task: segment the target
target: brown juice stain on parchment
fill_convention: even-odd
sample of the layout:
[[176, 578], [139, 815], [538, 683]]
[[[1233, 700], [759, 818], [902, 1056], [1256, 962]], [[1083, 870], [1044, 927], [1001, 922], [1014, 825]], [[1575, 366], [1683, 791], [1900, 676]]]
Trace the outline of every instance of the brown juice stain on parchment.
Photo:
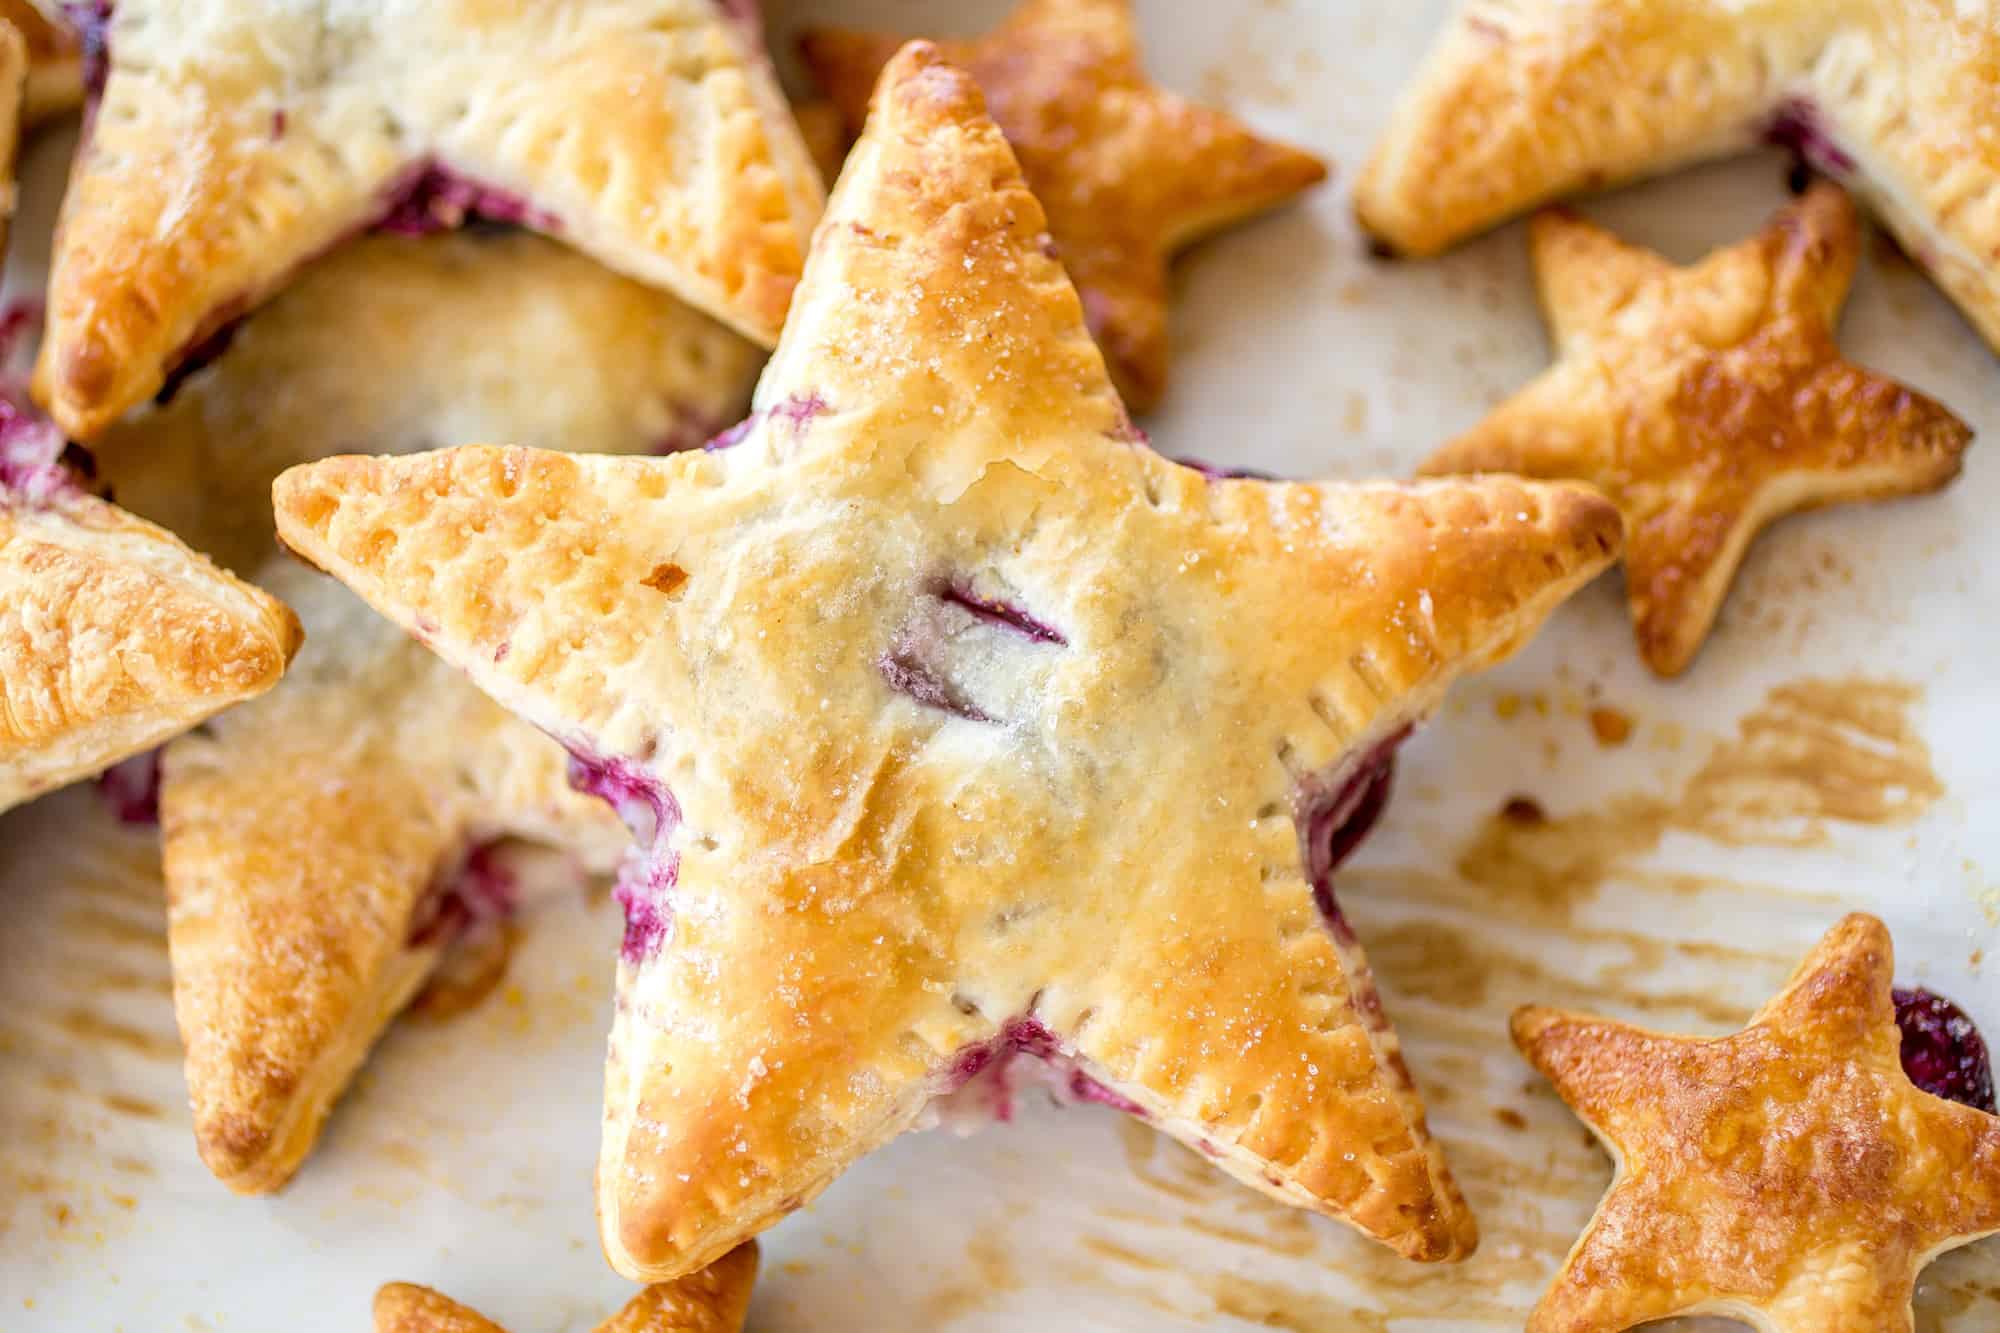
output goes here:
[[966, 1277], [934, 1290], [922, 1301], [922, 1314], [915, 1327], [936, 1328], [964, 1316], [991, 1308], [1001, 1296], [1021, 1290], [1023, 1285], [1006, 1242], [1018, 1219], [1017, 1210], [1009, 1210], [1006, 1215], [984, 1223], [967, 1242], [965, 1254]]
[[1921, 692], [1913, 685], [1895, 681], [1802, 679], [1775, 688], [1676, 795], [1670, 797], [1636, 794], [1617, 796], [1599, 808], [1549, 818], [1515, 802], [1487, 822], [1460, 855], [1456, 869], [1465, 879], [1561, 922], [1621, 865], [1653, 851], [1670, 831], [1689, 833], [1726, 846], [1804, 847], [1824, 842], [1828, 822], [1894, 826], [1913, 821], [1943, 794], [1926, 745], [1908, 717]]

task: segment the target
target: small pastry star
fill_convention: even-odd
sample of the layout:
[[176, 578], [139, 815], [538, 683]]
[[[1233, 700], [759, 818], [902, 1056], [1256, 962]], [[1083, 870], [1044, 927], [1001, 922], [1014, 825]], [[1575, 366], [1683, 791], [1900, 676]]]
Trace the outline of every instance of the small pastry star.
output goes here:
[[919, 1120], [927, 1104], [1011, 1053], [1056, 1060], [1078, 1087], [1202, 1148], [1246, 1184], [1341, 1218], [1417, 1259], [1463, 1256], [1474, 1237], [1333, 889], [1332, 869], [1382, 804], [1388, 752], [1456, 676], [1518, 648], [1563, 598], [1616, 557], [1616, 510], [1586, 487], [1485, 478], [1405, 485], [1212, 481], [1136, 443], [1022, 174], [971, 78], [919, 42], [894, 58], [826, 217], [750, 423], [704, 451], [640, 460], [471, 447], [400, 459], [336, 458], [285, 473], [274, 488], [281, 538], [578, 754], [589, 786], [617, 800], [642, 842], [617, 891], [627, 910], [598, 1182], [600, 1227], [613, 1266], [640, 1281], [694, 1270], [811, 1199], [859, 1157]]
[[295, 606], [310, 637], [291, 674], [269, 695], [164, 748], [161, 808], [169, 945], [196, 1141], [204, 1161], [235, 1191], [260, 1194], [283, 1186], [312, 1150], [323, 1121], [371, 1046], [465, 934], [523, 905], [489, 841], [518, 837], [565, 849], [591, 870], [610, 871], [628, 838], [602, 803], [569, 790], [563, 749], [498, 706], [344, 589], [275, 551], [269, 486], [280, 470], [363, 442], [380, 452], [413, 452], [460, 432], [506, 431], [549, 447], [641, 453], [700, 441], [743, 409], [759, 358], [751, 344], [677, 301], [532, 233], [458, 233], [428, 237], [368, 236], [319, 261], [245, 323], [227, 355], [187, 379], [171, 402], [132, 413], [96, 441], [97, 474], [131, 508], [184, 534]]
[[565, 239], [609, 267], [671, 292], [769, 346], [780, 326], [824, 192], [754, 31], [715, 0], [660, 0], [578, 5], [549, 0], [489, 0], [477, 5], [398, 0], [359, 6], [328, 0], [235, 0], [190, 8], [161, 0], [119, 0], [102, 35], [110, 63], [59, 216], [48, 291], [49, 331], [36, 372], [35, 392], [71, 438], [87, 439], [163, 387], [176, 366], [285, 283], [303, 263], [368, 228], [439, 229], [476, 217], [521, 224]]
[[1815, 168], [1854, 188], [1991, 343], [2000, 349], [2000, 24], [1988, 2], [1793, 0], [1748, 5], [1736, 0], [1466, 0], [1435, 42], [1355, 187], [1357, 217], [1368, 232], [1405, 254], [1428, 255], [1522, 210], [1579, 190], [1594, 189], [1769, 143], [1792, 148]]
[[1834, 324], [1853, 277], [1860, 239], [1853, 207], [1839, 187], [1820, 182], [1759, 233], [1684, 270], [1567, 212], [1547, 211], [1535, 219], [1529, 237], [1540, 298], [1555, 343], [1556, 365], [1426, 461], [1424, 473], [1504, 472], [1590, 481], [1610, 495], [1625, 517], [1627, 596], [1642, 657], [1657, 674], [1673, 676], [1687, 668], [1707, 635], [1752, 539], [1763, 526], [1790, 512], [1843, 502], [1913, 495], [1938, 489], [1956, 477], [1972, 432], [1944, 407], [1907, 387], [1842, 360], [1834, 338]]
[[1912, 1293], [1919, 1270], [1941, 1252], [2000, 1231], [2000, 1118], [1922, 1092], [1905, 1076], [1891, 989], [1893, 945], [1881, 921], [1856, 913], [1837, 924], [1744, 1031], [1717, 1039], [1651, 1033], [1609, 1020], [1530, 1006], [1512, 1017], [1514, 1042], [1609, 1149], [1617, 1165], [1612, 1185], [1527, 1324], [1529, 1333], [1608, 1333], [1676, 1315], [1717, 1314], [1747, 1320], [1764, 1333], [1885, 1333], [1912, 1328]]
[[[598, 1325], [594, 1333], [740, 1333], [746, 1317], [758, 1267], [758, 1247], [754, 1241], [743, 1244], [704, 1269], [642, 1290], [617, 1314]], [[394, 1282], [378, 1290], [373, 1307], [376, 1333], [507, 1333], [501, 1326], [429, 1288]]]
[[[1152, 83], [1144, 74], [1130, 0], [1024, 0], [1005, 23], [982, 39], [938, 44], [945, 57], [975, 75], [1049, 219], [1050, 228], [1121, 397], [1136, 412], [1157, 406], [1168, 380], [1168, 261], [1173, 252], [1202, 236], [1275, 207], [1326, 178], [1326, 165], [1308, 153], [1260, 138], [1227, 114], [1192, 104]], [[801, 51], [808, 66], [858, 133], [877, 76], [903, 37], [822, 28], [805, 33]]]

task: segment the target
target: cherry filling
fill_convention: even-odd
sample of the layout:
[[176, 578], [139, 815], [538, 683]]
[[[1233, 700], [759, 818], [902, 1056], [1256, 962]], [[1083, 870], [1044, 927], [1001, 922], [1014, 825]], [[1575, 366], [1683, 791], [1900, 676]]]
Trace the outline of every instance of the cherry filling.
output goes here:
[[68, 446], [58, 427], [26, 401], [25, 394], [6, 384], [0, 384], [0, 490], [9, 501], [39, 507], [62, 495], [81, 493], [73, 470], [64, 464], [68, 460], [86, 468], [87, 453]]
[[891, 646], [877, 661], [878, 672], [890, 688], [920, 703], [970, 721], [988, 723], [1000, 720], [981, 707], [948, 671], [953, 656], [967, 650], [961, 641], [972, 626], [994, 627], [1035, 645], [1067, 647], [1069, 641], [1059, 630], [1020, 607], [975, 593], [967, 582], [948, 578], [933, 584]]
[[86, 118], [92, 112], [103, 91], [108, 72], [109, 50], [108, 33], [113, 7], [109, 0], [72, 0], [61, 5], [62, 16], [78, 36], [81, 55], [82, 77], [86, 101]]
[[769, 407], [752, 413], [742, 421], [715, 435], [704, 444], [703, 448], [712, 452], [724, 451], [742, 443], [759, 424], [767, 420], [787, 427], [794, 442], [802, 437], [814, 419], [831, 411], [831, 406], [816, 390], [801, 394], [792, 394]]
[[672, 931], [673, 915], [670, 895], [678, 876], [678, 854], [667, 847], [682, 815], [670, 791], [628, 761], [590, 756], [572, 749], [568, 775], [572, 788], [608, 801], [633, 833], [636, 844], [619, 869], [613, 896], [625, 912], [626, 924], [620, 952], [627, 962], [637, 964], [656, 955]]
[[1067, 647], [1068, 639], [1056, 629], [1033, 617], [1023, 610], [1010, 604], [980, 597], [965, 584], [954, 582], [945, 585], [937, 594], [941, 600], [964, 609], [983, 622], [1011, 629], [1034, 642]]
[[1926, 989], [1897, 989], [1892, 992], [1898, 1025], [1902, 1032], [1901, 1059], [1905, 1073], [1922, 1091], [1990, 1113], [1996, 1113], [1995, 1093], [1987, 1047], [1972, 1020], [1956, 1004]]
[[434, 162], [426, 162], [403, 174], [387, 191], [384, 209], [374, 225], [375, 230], [401, 235], [423, 235], [459, 228], [479, 221], [506, 226], [521, 226], [544, 232], [561, 230], [557, 216], [535, 207], [520, 195], [479, 182]]
[[944, 711], [969, 721], [989, 723], [997, 720], [974, 704], [931, 662], [925, 659], [920, 642], [916, 635], [907, 635], [877, 660], [878, 672], [890, 688], [909, 697], [922, 705]]
[[1826, 130], [1817, 107], [1810, 100], [1790, 99], [1780, 105], [1761, 132], [1765, 142], [1787, 149], [1805, 163], [1829, 176], [1853, 172], [1855, 161], [1836, 144]]
[[104, 771], [96, 780], [98, 794], [112, 813], [121, 823], [129, 825], [156, 825], [159, 821], [159, 800], [161, 788], [160, 750], [154, 749], [128, 758]]
[[968, 1132], [990, 1122], [1010, 1123], [1015, 1113], [1015, 1094], [1026, 1086], [1041, 1086], [1057, 1104], [1092, 1103], [1144, 1118], [1143, 1108], [1079, 1069], [1058, 1036], [1032, 1016], [1009, 1020], [994, 1039], [963, 1048], [955, 1055], [930, 1110], [935, 1122]]
[[1305, 808], [1306, 863], [1315, 903], [1330, 930], [1342, 944], [1351, 944], [1356, 938], [1337, 902], [1332, 881], [1335, 870], [1359, 847], [1386, 807], [1392, 787], [1395, 752], [1413, 730], [1407, 724], [1374, 746], [1330, 794], [1307, 792], [1300, 797]]
[[460, 937], [478, 924], [501, 920], [514, 913], [519, 903], [519, 884], [516, 875], [500, 856], [497, 841], [472, 846], [462, 860], [438, 878], [413, 913], [408, 943], [411, 948], [441, 947]]

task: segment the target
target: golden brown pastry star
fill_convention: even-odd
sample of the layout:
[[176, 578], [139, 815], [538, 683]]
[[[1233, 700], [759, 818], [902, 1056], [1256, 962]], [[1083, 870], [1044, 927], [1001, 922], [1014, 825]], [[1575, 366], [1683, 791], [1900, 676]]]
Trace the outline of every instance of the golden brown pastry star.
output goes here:
[[597, 1203], [608, 1258], [628, 1278], [661, 1281], [698, 1268], [812, 1199], [846, 1168], [998, 1061], [1037, 1058], [1083, 1096], [1136, 1113], [1272, 1197], [1341, 1218], [1414, 1259], [1465, 1255], [1475, 1230], [1433, 1139], [1358, 943], [1337, 910], [1333, 871], [1385, 799], [1387, 754], [1457, 676], [1505, 657], [1618, 552], [1616, 509], [1588, 487], [1487, 477], [1401, 485], [1214, 480], [1137, 444], [1021, 172], [970, 78], [915, 42], [888, 66], [867, 130], [848, 159], [748, 425], [697, 451], [643, 460], [473, 447], [397, 459], [335, 458], [285, 472], [273, 488], [281, 538], [577, 754], [584, 785], [618, 802], [641, 843], [616, 891], [628, 914], [610, 1049]]
[[[597, 1326], [596, 1333], [741, 1333], [758, 1269], [759, 1251], [752, 1240], [729, 1252], [709, 1267], [677, 1279], [645, 1288], [618, 1313]], [[374, 1301], [375, 1333], [506, 1333], [502, 1327], [430, 1288], [394, 1282], [381, 1288]]]
[[1919, 1091], [1904, 1074], [1891, 991], [1892, 944], [1881, 921], [1856, 913], [1837, 924], [1744, 1031], [1713, 1040], [1652, 1033], [1612, 1021], [1530, 1006], [1512, 1018], [1514, 1041], [1607, 1147], [1617, 1163], [1613, 1184], [1528, 1323], [1528, 1333], [1605, 1333], [1676, 1315], [1717, 1314], [1745, 1320], [1766, 1333], [1889, 1333], [1912, 1328], [1911, 1300], [1917, 1272], [1938, 1254], [2000, 1230], [2000, 1118]]
[[1834, 339], [1835, 322], [1854, 275], [1860, 240], [1853, 205], [1838, 187], [1822, 182], [1776, 216], [1761, 233], [1684, 269], [1564, 211], [1546, 211], [1532, 223], [1530, 241], [1539, 294], [1558, 358], [1554, 366], [1425, 463], [1426, 474], [1497, 472], [1587, 480], [1607, 492], [1625, 516], [1628, 598], [1642, 657], [1663, 677], [1682, 672], [1699, 651], [1753, 536], [1786, 513], [1843, 502], [1935, 491], [1956, 477], [1972, 432], [1943, 406], [1883, 376], [1843, 361]]
[[[1118, 391], [1133, 410], [1152, 409], [1164, 393], [1168, 371], [1168, 259], [1174, 251], [1202, 236], [1274, 207], [1326, 178], [1326, 164], [1311, 154], [1257, 137], [1230, 115], [1192, 104], [1150, 82], [1143, 71], [1130, 0], [1025, 0], [1001, 26], [978, 40], [938, 43], [946, 58], [974, 74], [1040, 202]], [[860, 132], [875, 79], [904, 37], [818, 28], [802, 38], [804, 60], [840, 108], [851, 132]]]

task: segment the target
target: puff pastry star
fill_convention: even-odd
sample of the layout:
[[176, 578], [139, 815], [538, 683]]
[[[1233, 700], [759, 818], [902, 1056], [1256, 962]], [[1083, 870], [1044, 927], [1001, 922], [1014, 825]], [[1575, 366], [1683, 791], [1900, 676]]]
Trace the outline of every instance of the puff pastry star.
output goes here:
[[[1326, 178], [1325, 163], [1308, 153], [1260, 138], [1230, 116], [1183, 100], [1151, 83], [1144, 73], [1130, 0], [1025, 0], [999, 29], [976, 41], [939, 43], [947, 58], [974, 73], [1049, 219], [1049, 226], [1121, 396], [1136, 411], [1150, 410], [1163, 396], [1168, 376], [1168, 259], [1174, 251], [1200, 237], [1277, 206]], [[803, 58], [856, 132], [861, 127], [877, 75], [903, 39], [879, 34], [821, 28], [804, 34]]]
[[37, 368], [36, 393], [72, 438], [87, 439], [166, 384], [169, 372], [313, 257], [369, 226], [426, 230], [480, 216], [555, 233], [610, 267], [672, 292], [768, 345], [776, 339], [823, 191], [754, 32], [713, 0], [652, 0], [579, 6], [564, 0], [493, 0], [477, 5], [398, 0], [361, 7], [332, 1], [244, 0], [187, 7], [164, 0], [120, 0], [108, 23], [109, 70], [59, 216], [49, 289], [49, 335]]
[[[754, 1241], [740, 1245], [704, 1270], [646, 1288], [616, 1315], [597, 1326], [596, 1333], [741, 1333], [758, 1268], [758, 1247]], [[374, 1312], [376, 1333], [506, 1333], [500, 1326], [429, 1288], [398, 1283], [384, 1286], [375, 1297]]]
[[1436, 42], [1356, 186], [1356, 211], [1364, 228], [1402, 252], [1426, 255], [1539, 202], [1771, 142], [1795, 148], [1815, 167], [1855, 188], [1990, 342], [2000, 348], [2000, 48], [2000, 26], [1988, 4], [1945, 1], [1794, 0], [1750, 6], [1727, 0], [1468, 0]]
[[517, 906], [511, 877], [481, 849], [499, 836], [527, 838], [571, 850], [590, 869], [610, 870], [629, 839], [610, 810], [567, 787], [565, 752], [490, 700], [340, 586], [275, 553], [269, 484], [283, 468], [362, 442], [389, 453], [421, 449], [462, 432], [506, 430], [549, 447], [641, 452], [696, 443], [743, 408], [759, 356], [751, 344], [680, 303], [538, 236], [514, 234], [367, 238], [322, 261], [244, 326], [229, 354], [188, 381], [170, 404], [126, 418], [97, 443], [98, 473], [131, 506], [194, 537], [296, 606], [312, 637], [291, 676], [269, 696], [165, 747], [161, 799], [170, 950], [197, 1144], [206, 1162], [234, 1190], [259, 1193], [283, 1185], [309, 1152], [331, 1107], [372, 1045], [464, 931]]
[[1606, 1145], [1617, 1165], [1611, 1188], [1527, 1324], [1529, 1333], [1605, 1333], [1676, 1315], [1706, 1313], [1744, 1319], [1765, 1333], [1885, 1333], [1912, 1328], [1911, 1300], [1917, 1274], [1936, 1254], [2000, 1231], [2000, 1118], [1919, 1091], [1905, 1075], [1891, 991], [1892, 944], [1881, 921], [1857, 913], [1838, 923], [1744, 1031], [1712, 1040], [1652, 1033], [1603, 1019], [1535, 1007], [1518, 1010], [1511, 1023], [1516, 1044]]
[[628, 915], [611, 1047], [598, 1208], [609, 1258], [622, 1274], [654, 1281], [698, 1268], [811, 1198], [858, 1157], [918, 1120], [929, 1102], [1009, 1053], [1044, 1056], [1275, 1197], [1337, 1215], [1414, 1258], [1454, 1258], [1472, 1248], [1473, 1225], [1434, 1145], [1359, 947], [1335, 907], [1330, 870], [1382, 802], [1387, 750], [1459, 673], [1508, 653], [1617, 552], [1616, 511], [1588, 488], [1491, 479], [1412, 485], [1214, 483], [1136, 443], [1020, 171], [971, 78], [915, 43], [889, 64], [867, 130], [849, 158], [749, 425], [703, 452], [640, 461], [473, 447], [406, 459], [334, 459], [284, 474], [275, 490], [281, 537], [577, 753], [586, 784], [621, 803], [643, 846], [618, 888]]
[[1833, 330], [1854, 273], [1860, 240], [1853, 206], [1839, 187], [1820, 182], [1755, 236], [1684, 270], [1579, 218], [1553, 210], [1536, 217], [1529, 236], [1539, 292], [1558, 358], [1552, 368], [1426, 462], [1430, 474], [1494, 471], [1588, 480], [1610, 495], [1625, 516], [1628, 597], [1641, 654], [1653, 671], [1669, 677], [1686, 669], [1709, 632], [1752, 537], [1783, 514], [1834, 503], [1917, 494], [1937, 489], [1956, 477], [1972, 432], [1945, 408], [1900, 384], [1842, 360]]

